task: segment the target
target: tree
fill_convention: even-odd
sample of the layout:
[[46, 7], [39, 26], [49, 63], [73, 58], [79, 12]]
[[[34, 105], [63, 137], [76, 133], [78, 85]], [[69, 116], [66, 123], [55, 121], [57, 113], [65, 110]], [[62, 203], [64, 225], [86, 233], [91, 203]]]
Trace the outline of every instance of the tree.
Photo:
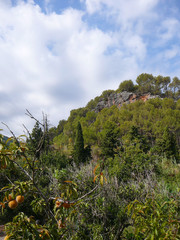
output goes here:
[[118, 90], [118, 91], [123, 92], [123, 91], [132, 92], [136, 89], [135, 88], [134, 84], [132, 80], [126, 80], [121, 83], [120, 84]]
[[[34, 155], [32, 151], [29, 150], [25, 142], [21, 138], [17, 138], [11, 130], [12, 138], [8, 139], [4, 143], [0, 135], [0, 161], [6, 164], [6, 166], [0, 164], [0, 175], [2, 174], [6, 179], [9, 182], [0, 189], [0, 206], [3, 212], [8, 210], [13, 211], [15, 216], [11, 222], [8, 221], [5, 228], [7, 234], [6, 239], [33, 239], [31, 240], [40, 239], [69, 239], [76, 232], [75, 225], [78, 212], [77, 203], [81, 202], [83, 205], [83, 199], [94, 192], [98, 187], [97, 183], [89, 192], [87, 192], [82, 196], [78, 198], [77, 191], [77, 184], [72, 181], [68, 181], [62, 180], [63, 171], [60, 172], [61, 177], [61, 181], [57, 183], [58, 180], [57, 171], [52, 174], [52, 168], [50, 172]], [[41, 183], [42, 178], [45, 169], [47, 172], [52, 186], [48, 185], [48, 191], [44, 191], [45, 186], [45, 182]], [[28, 209], [31, 209], [29, 216], [20, 207], [26, 203], [28, 198], [30, 199]], [[38, 122], [35, 126], [31, 139], [35, 137], [40, 128]], [[19, 170], [22, 174], [16, 178], [10, 172], [12, 168], [16, 174]], [[46, 124], [47, 123], [43, 122], [42, 127], [42, 138], [45, 134]], [[43, 220], [37, 222], [36, 220], [41, 216], [43, 216]], [[41, 152], [42, 145], [41, 143], [39, 152]], [[12, 143], [8, 144], [12, 139], [14, 139]], [[100, 180], [102, 174], [100, 173]], [[2, 180], [0, 185], [2, 186]]]
[[110, 157], [114, 158], [116, 151], [116, 150], [119, 145], [119, 128], [112, 122], [108, 121], [105, 125], [104, 128], [100, 134], [101, 141], [101, 145], [102, 153], [106, 158]]
[[65, 120], [60, 120], [56, 130], [56, 134], [58, 135], [62, 133], [64, 129], [64, 127], [67, 121]]
[[[27, 140], [28, 147], [31, 151], [34, 156], [39, 159], [40, 155], [44, 152], [48, 153], [50, 146], [50, 142], [49, 129], [47, 117], [46, 115], [43, 115], [43, 124], [42, 124], [38, 121], [35, 118], [36, 122], [33, 129], [31, 135], [28, 131], [29, 135], [29, 137]], [[34, 118], [31, 114], [31, 113], [27, 111], [29, 116], [32, 118]]]
[[169, 83], [171, 82], [171, 78], [168, 76], [164, 77], [163, 78], [162, 87], [164, 92], [166, 92], [168, 88]]
[[175, 98], [179, 98], [180, 94], [180, 79], [178, 77], [174, 77], [172, 83], [169, 84], [169, 88], [172, 90], [173, 94], [173, 95]]
[[80, 122], [78, 122], [77, 127], [75, 141], [75, 143], [73, 151], [73, 157], [76, 164], [78, 165], [83, 162], [85, 162], [86, 158], [86, 156], [84, 146], [84, 141], [82, 129]]
[[28, 146], [31, 151], [34, 155], [35, 152], [35, 157], [38, 158], [39, 158], [42, 151], [43, 141], [44, 143], [43, 136], [43, 132], [41, 127], [40, 126], [39, 122], [37, 121], [35, 124], [31, 134], [30, 135], [27, 141]]
[[166, 92], [168, 88], [168, 84], [169, 84], [171, 80], [169, 76], [164, 77], [160, 75], [159, 74], [156, 78], [155, 76], [155, 85], [154, 94], [162, 95], [160, 94], [165, 93], [166, 93]]
[[177, 161], [178, 159], [178, 149], [175, 136], [173, 132], [170, 131], [168, 127], [166, 127], [164, 131], [164, 133], [161, 140], [159, 140], [157, 144], [158, 146], [158, 151], [161, 153], [165, 153], [167, 157], [167, 158], [174, 157]]
[[138, 145], [138, 146], [142, 151], [147, 152], [148, 148], [147, 140], [146, 139], [143, 135], [139, 133], [139, 131], [138, 127], [132, 126], [129, 132], [128, 137], [130, 141], [130, 144]]
[[141, 93], [148, 93], [146, 92], [154, 93], [154, 89], [155, 79], [153, 75], [151, 74], [143, 73], [137, 77], [136, 81], [138, 85], [138, 88]]

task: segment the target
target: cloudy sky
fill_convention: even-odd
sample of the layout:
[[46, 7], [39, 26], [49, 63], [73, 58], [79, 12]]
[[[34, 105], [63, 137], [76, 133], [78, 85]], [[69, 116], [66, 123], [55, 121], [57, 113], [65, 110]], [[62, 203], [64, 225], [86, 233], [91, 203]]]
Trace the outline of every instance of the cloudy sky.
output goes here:
[[[34, 122], [24, 114], [27, 108], [37, 119], [42, 119], [42, 112], [46, 113], [52, 126], [57, 126], [60, 119], [65, 119], [69, 116], [70, 110], [84, 106], [92, 99], [107, 89], [117, 89], [121, 81], [131, 79], [135, 81], [138, 75], [145, 72], [163, 76], [180, 77], [180, 0], [174, 0], [0, 0], [0, 121], [5, 123], [18, 135], [23, 133], [22, 123], [29, 129], [33, 128]], [[4, 135], [9, 133], [1, 123], [0, 128], [4, 129]]]

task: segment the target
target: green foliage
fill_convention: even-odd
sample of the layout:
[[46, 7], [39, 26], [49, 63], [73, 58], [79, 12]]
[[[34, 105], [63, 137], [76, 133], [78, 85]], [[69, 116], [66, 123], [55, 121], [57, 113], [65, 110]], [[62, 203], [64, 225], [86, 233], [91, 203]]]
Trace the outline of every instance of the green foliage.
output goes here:
[[139, 87], [138, 89], [141, 93], [145, 93], [150, 92], [150, 93], [154, 92], [154, 87], [153, 85], [155, 84], [153, 84], [155, 80], [155, 79], [152, 74], [143, 73], [137, 77], [136, 81]]
[[[168, 87], [171, 88], [173, 87], [173, 85], [169, 76], [164, 77], [160, 75], [156, 77], [155, 77], [151, 74], [143, 73], [137, 77], [136, 81], [138, 84], [138, 91], [141, 93], [150, 92], [151, 94], [158, 95], [167, 96], [169, 95], [168, 91]], [[175, 84], [176, 86], [177, 88], [177, 84]]]
[[106, 90], [102, 92], [101, 97], [102, 98], [106, 100], [107, 100], [109, 96], [113, 93], [114, 93], [114, 90]]
[[118, 129], [115, 123], [107, 121], [105, 125], [103, 130], [101, 131], [99, 135], [100, 139], [100, 146], [102, 150], [102, 155], [106, 157], [106, 158], [111, 157], [113, 158], [115, 155], [117, 147], [120, 145], [119, 132], [119, 127]]
[[168, 127], [166, 127], [163, 134], [162, 139], [160, 139], [157, 143], [157, 145], [156, 150], [161, 154], [165, 154], [167, 157], [168, 158], [174, 157], [177, 161], [179, 160], [179, 156], [178, 149], [175, 136], [173, 133], [173, 132], [170, 131]]
[[43, 130], [41, 125], [40, 127], [40, 124], [37, 120], [36, 122], [33, 129], [31, 134], [30, 134], [28, 139], [27, 140], [27, 145], [33, 156], [34, 154], [37, 159], [38, 159], [43, 152], [44, 152], [48, 153], [50, 145], [50, 140], [48, 127], [47, 118], [45, 121], [44, 128]]
[[130, 92], [134, 92], [135, 88], [134, 83], [133, 84], [132, 80], [126, 80], [122, 82], [121, 82], [117, 91], [117, 92], [121, 92], [125, 91]]
[[[163, 99], [159, 98], [151, 99], [145, 102], [141, 100], [130, 104], [105, 108], [98, 113], [93, 111], [100, 100], [109, 98], [115, 92], [111, 90], [104, 91], [101, 96], [90, 101], [85, 108], [72, 110], [67, 121], [61, 120], [56, 128], [48, 129], [47, 118], [43, 124], [37, 122], [26, 143], [23, 139], [14, 137], [5, 141], [0, 135], [0, 206], [2, 210], [0, 217], [0, 224], [8, 222], [6, 230], [11, 239], [68, 239], [72, 240], [87, 239], [105, 239], [109, 240], [128, 239], [179, 239], [179, 214], [180, 204], [179, 197], [180, 187], [179, 183], [180, 179], [179, 153], [180, 139], [180, 108], [179, 99], [175, 102], [173, 98], [177, 98], [179, 90], [177, 77], [170, 85], [171, 78], [160, 76], [155, 77], [150, 74], [141, 74], [137, 79], [138, 86], [134, 86], [131, 80], [123, 82], [120, 88], [134, 87], [136, 93], [146, 91], [168, 97]], [[16, 195], [23, 195], [26, 199], [14, 209], [8, 208], [10, 193], [15, 201]], [[86, 161], [88, 157], [90, 161]]]
[[59, 169], [66, 168], [72, 161], [72, 159], [70, 159], [65, 155], [63, 154], [59, 151], [51, 151], [49, 152], [47, 153], [49, 154], [42, 154], [40, 159], [41, 163], [48, 167]]
[[144, 203], [140, 202], [136, 200], [129, 204], [128, 207], [128, 213], [130, 214], [133, 221], [134, 231], [134, 238], [137, 239], [178, 239], [180, 236], [180, 223], [177, 218], [177, 202], [172, 199], [173, 200], [168, 200], [166, 201], [152, 197], [147, 197]]
[[39, 158], [41, 153], [40, 150], [42, 151], [41, 145], [42, 146], [44, 144], [43, 131], [41, 127], [40, 126], [39, 122], [36, 122], [33, 129], [29, 139], [27, 140], [28, 146], [28, 147], [32, 153], [33, 155], [35, 152], [35, 157], [38, 158]]
[[84, 146], [84, 140], [83, 136], [82, 129], [80, 122], [78, 122], [76, 135], [74, 148], [73, 153], [73, 158], [76, 164], [79, 165], [81, 163], [85, 162], [86, 158], [86, 156]]
[[173, 80], [169, 85], [169, 87], [173, 93], [173, 96], [178, 99], [180, 95], [180, 79], [178, 77], [174, 77]]

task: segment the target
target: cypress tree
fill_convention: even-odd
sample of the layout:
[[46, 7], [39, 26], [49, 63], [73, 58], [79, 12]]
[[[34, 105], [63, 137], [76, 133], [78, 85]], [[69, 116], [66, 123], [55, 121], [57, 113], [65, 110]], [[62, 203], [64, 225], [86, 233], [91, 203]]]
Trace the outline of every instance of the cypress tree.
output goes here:
[[76, 133], [75, 143], [73, 153], [73, 157], [76, 164], [78, 165], [82, 162], [85, 162], [86, 158], [86, 156], [84, 146], [84, 141], [82, 129], [80, 122], [78, 122]]

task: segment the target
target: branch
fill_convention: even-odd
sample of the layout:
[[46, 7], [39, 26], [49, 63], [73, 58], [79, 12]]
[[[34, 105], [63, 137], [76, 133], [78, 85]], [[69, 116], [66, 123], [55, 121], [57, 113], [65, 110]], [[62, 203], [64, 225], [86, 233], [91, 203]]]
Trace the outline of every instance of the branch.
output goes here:
[[26, 112], [28, 113], [25, 113], [26, 115], [32, 119], [33, 119], [37, 122], [42, 126], [44, 127], [44, 125], [30, 113], [29, 110], [26, 109]]
[[27, 177], [28, 175], [28, 178], [32, 181], [33, 180], [29, 173], [15, 161], [14, 160], [10, 160], [17, 165], [25, 174]]
[[75, 202], [76, 202], [84, 198], [89, 195], [99, 187], [97, 184], [92, 190], [81, 197], [74, 201]]
[[[93, 189], [84, 195], [77, 199], [72, 201], [67, 201], [71, 204], [73, 204], [79, 201], [89, 195], [96, 190], [99, 186], [97, 184]], [[50, 197], [49, 200], [55, 200], [55, 199], [60, 202], [64, 202], [65, 200], [61, 198]]]
[[18, 146], [19, 148], [20, 146], [20, 144], [17, 138], [13, 132], [9, 127], [8, 125], [2, 122], [1, 123], [6, 126], [12, 135], [14, 139], [15, 139]]

